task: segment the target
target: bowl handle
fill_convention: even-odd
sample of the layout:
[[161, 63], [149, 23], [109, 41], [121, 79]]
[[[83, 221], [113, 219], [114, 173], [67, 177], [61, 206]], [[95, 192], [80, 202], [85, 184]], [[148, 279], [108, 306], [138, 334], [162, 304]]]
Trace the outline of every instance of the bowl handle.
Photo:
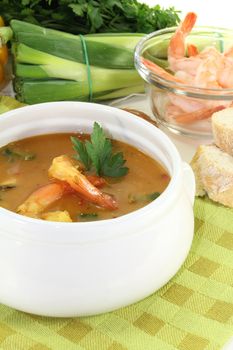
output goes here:
[[191, 167], [188, 163], [184, 162], [183, 163], [184, 181], [184, 186], [187, 194], [191, 201], [192, 205], [194, 204], [195, 192], [196, 188], [195, 181], [195, 177], [193, 171]]

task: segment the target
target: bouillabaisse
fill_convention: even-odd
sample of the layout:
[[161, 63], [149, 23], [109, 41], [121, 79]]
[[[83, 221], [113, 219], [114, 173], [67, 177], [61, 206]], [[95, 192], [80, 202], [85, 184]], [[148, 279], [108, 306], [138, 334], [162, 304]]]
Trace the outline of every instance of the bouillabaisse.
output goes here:
[[107, 176], [101, 173], [97, 175], [95, 166], [91, 162], [88, 170], [74, 151], [74, 142], [72, 147], [71, 137], [78, 139], [84, 146], [87, 141], [91, 141], [91, 135], [64, 133], [35, 136], [23, 139], [7, 145], [0, 149], [0, 164], [1, 168], [0, 179], [0, 206], [23, 215], [51, 221], [77, 222], [115, 218], [141, 208], [157, 198], [166, 188], [170, 180], [168, 173], [158, 162], [130, 145], [119, 141], [106, 139], [111, 143], [112, 153], [104, 167], [111, 176]]

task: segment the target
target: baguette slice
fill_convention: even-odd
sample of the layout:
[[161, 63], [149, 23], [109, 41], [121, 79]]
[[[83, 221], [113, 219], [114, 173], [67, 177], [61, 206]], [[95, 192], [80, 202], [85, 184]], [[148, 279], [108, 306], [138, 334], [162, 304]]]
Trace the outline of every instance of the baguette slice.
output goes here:
[[224, 151], [233, 156], [233, 108], [227, 108], [223, 110], [218, 112], [217, 112], [212, 115], [212, 126], [214, 141], [217, 146]]
[[233, 207], [233, 157], [222, 151], [214, 145], [203, 145], [198, 147], [197, 151], [192, 160], [191, 165], [195, 174], [196, 182], [196, 196], [202, 196], [208, 194], [209, 198], [226, 206]]

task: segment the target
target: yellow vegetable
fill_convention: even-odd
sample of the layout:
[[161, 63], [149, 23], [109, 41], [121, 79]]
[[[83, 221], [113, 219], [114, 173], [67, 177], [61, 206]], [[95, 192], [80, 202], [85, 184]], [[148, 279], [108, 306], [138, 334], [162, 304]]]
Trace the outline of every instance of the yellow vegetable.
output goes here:
[[2, 45], [1, 47], [0, 45], [0, 65], [5, 65], [7, 63], [8, 57], [8, 50], [6, 45]]
[[0, 16], [0, 27], [3, 27], [5, 25], [4, 22], [3, 18]]

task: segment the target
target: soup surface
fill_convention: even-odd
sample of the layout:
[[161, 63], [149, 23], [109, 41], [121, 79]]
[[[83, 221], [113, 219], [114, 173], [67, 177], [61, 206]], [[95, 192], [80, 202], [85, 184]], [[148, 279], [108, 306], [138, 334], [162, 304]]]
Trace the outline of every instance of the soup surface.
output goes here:
[[[48, 172], [54, 158], [63, 155], [68, 156], [74, 166], [80, 164], [74, 158], [75, 153], [72, 145], [70, 137], [74, 136], [82, 140], [88, 139], [89, 135], [77, 134], [67, 134], [53, 134], [31, 137], [10, 144], [0, 149], [0, 206], [15, 212], [25, 215], [53, 221], [71, 221], [62, 218], [60, 215], [56, 216], [56, 213], [65, 212], [70, 217], [72, 221], [78, 221], [97, 220], [115, 218], [133, 211], [144, 206], [157, 197], [167, 186], [170, 180], [166, 170], [157, 162], [148, 156], [131, 146], [122, 142], [112, 140], [112, 144], [114, 152], [122, 152], [126, 161], [125, 165], [129, 169], [126, 175], [119, 177], [104, 177], [104, 182], [98, 190], [102, 193], [106, 193], [114, 197], [117, 207], [109, 209], [92, 202], [75, 191], [65, 191], [61, 197], [47, 202], [40, 190], [44, 185], [56, 183], [56, 179], [52, 179]], [[19, 208], [34, 191], [36, 193], [34, 197], [29, 200], [37, 201], [37, 197], [40, 196], [44, 206], [40, 213], [35, 215], [19, 210]], [[80, 170], [85, 175], [90, 175], [90, 173]], [[50, 196], [47, 190], [44, 196]]]

